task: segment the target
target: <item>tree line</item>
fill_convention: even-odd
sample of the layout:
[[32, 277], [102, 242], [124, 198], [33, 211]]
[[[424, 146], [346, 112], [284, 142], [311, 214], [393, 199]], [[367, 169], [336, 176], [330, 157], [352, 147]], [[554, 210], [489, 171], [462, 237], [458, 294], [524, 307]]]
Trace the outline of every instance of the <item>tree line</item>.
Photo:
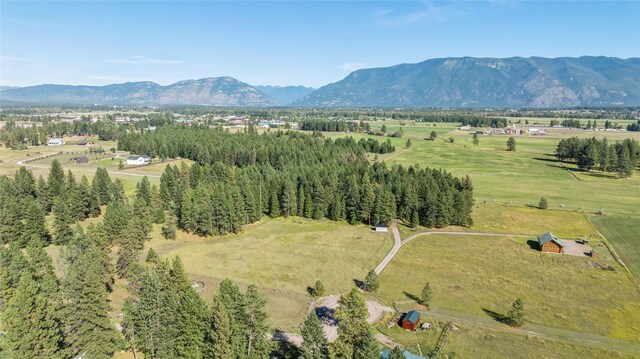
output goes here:
[[582, 171], [589, 171], [596, 168], [604, 172], [613, 172], [618, 173], [620, 177], [628, 177], [632, 175], [634, 168], [640, 163], [640, 147], [639, 143], [632, 139], [626, 139], [621, 142], [609, 143], [606, 138], [599, 140], [595, 138], [581, 139], [576, 137], [561, 140], [558, 144], [555, 151], [555, 155], [560, 161], [573, 160]]
[[[456, 178], [446, 171], [426, 168], [397, 166], [388, 167], [383, 163], [368, 164], [362, 149], [351, 139], [327, 140], [295, 132], [257, 135], [253, 134], [226, 134], [227, 144], [220, 143], [215, 158], [208, 157], [212, 162], [204, 163], [197, 152], [183, 154], [193, 156], [197, 162], [190, 166], [168, 165], [161, 176], [159, 194], [163, 207], [178, 219], [178, 225], [185, 230], [202, 235], [237, 233], [245, 226], [256, 221], [263, 215], [274, 217], [297, 216], [316, 219], [346, 220], [350, 223], [389, 224], [396, 217], [414, 225], [441, 227], [449, 225], [472, 225], [471, 213], [473, 204], [473, 186], [469, 178]], [[277, 156], [251, 155], [243, 147], [244, 140], [256, 146], [272, 147], [283, 155]], [[217, 130], [201, 129], [185, 131], [217, 134]], [[154, 137], [153, 133], [136, 136], [141, 144], [145, 136]], [[188, 147], [189, 143], [174, 141], [176, 146]]]
[[306, 119], [301, 121], [299, 125], [300, 130], [310, 131], [333, 132], [345, 132], [366, 133], [371, 129], [369, 122], [359, 121], [349, 121], [341, 119]]

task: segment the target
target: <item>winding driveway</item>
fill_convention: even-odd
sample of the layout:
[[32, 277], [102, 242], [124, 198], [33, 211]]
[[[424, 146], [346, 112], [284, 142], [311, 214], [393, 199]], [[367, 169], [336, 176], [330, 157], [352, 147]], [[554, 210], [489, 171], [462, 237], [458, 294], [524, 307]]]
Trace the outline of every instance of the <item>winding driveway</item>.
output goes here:
[[[16, 162], [17, 165], [22, 166], [26, 168], [32, 168], [49, 169], [51, 166], [43, 165], [31, 164], [28, 162], [36, 161], [50, 156], [58, 152], [50, 152], [42, 156], [36, 157], [32, 157], [23, 159]], [[158, 178], [162, 177], [160, 175], [148, 174], [143, 174], [127, 172], [115, 171], [109, 171], [109, 174], [121, 175], [125, 175], [139, 177]], [[89, 169], [85, 168], [71, 167], [70, 168], [74, 172], [78, 172], [95, 173], [98, 168]]]
[[489, 236], [496, 237], [494, 236], [511, 237], [536, 237], [531, 235], [517, 234], [494, 233], [478, 232], [474, 232], [430, 231], [418, 233], [411, 236], [402, 241], [397, 226], [397, 219], [392, 226], [392, 230], [394, 237], [394, 245], [390, 251], [374, 270], [376, 274], [380, 274], [394, 257], [402, 246], [419, 237], [429, 235], [459, 235], [482, 236]]

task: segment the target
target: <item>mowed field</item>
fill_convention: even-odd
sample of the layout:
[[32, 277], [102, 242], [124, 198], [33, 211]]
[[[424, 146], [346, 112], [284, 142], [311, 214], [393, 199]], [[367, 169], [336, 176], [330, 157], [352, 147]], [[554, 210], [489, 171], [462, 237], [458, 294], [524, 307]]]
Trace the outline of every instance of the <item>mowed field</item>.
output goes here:
[[640, 218], [608, 217], [594, 217], [592, 221], [601, 234], [613, 245], [618, 254], [638, 281], [640, 281]]
[[[432, 311], [436, 316], [430, 316], [427, 310], [423, 319], [427, 321], [441, 320], [442, 315], [457, 320], [483, 325], [487, 320], [494, 322], [490, 313], [506, 314], [514, 300], [519, 297], [524, 301], [527, 315], [524, 330], [552, 336], [558, 328], [566, 333], [573, 332], [568, 343], [590, 334], [617, 339], [619, 345], [640, 343], [640, 295], [625, 272], [606, 251], [602, 243], [591, 243], [601, 254], [596, 263], [604, 266], [612, 265], [616, 270], [605, 270], [595, 265], [590, 258], [539, 253], [535, 238], [480, 237], [432, 235], [418, 238], [404, 246], [381, 275], [381, 285], [374, 297], [401, 310], [416, 307], [410, 300], [419, 294], [425, 282], [429, 282], [433, 290]], [[496, 322], [497, 326], [509, 327]]]
[[268, 307], [273, 326], [283, 330], [296, 330], [307, 314], [311, 299], [306, 289], [314, 284], [316, 280], [321, 280], [325, 286], [327, 294], [344, 293], [354, 286], [354, 280], [363, 280], [369, 270], [373, 269], [392, 247], [393, 239], [391, 233], [375, 233], [370, 227], [362, 225], [355, 226], [325, 220], [315, 221], [301, 218], [273, 219], [264, 218], [262, 222], [251, 225], [241, 234], [206, 239], [180, 233], [178, 239], [169, 241], [162, 239], [156, 232], [151, 241], [147, 243], [147, 248], [152, 248], [163, 258], [180, 257], [192, 279], [202, 281], [206, 284], [205, 296], [209, 299], [217, 289], [218, 283], [223, 279], [228, 278], [244, 285], [256, 283], [269, 300]]

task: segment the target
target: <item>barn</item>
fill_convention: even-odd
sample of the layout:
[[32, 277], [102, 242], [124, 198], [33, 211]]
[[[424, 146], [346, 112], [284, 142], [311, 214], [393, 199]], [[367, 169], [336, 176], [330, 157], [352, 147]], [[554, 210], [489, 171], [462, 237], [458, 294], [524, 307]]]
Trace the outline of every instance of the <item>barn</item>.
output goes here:
[[403, 329], [411, 330], [415, 330], [418, 326], [418, 325], [420, 318], [420, 314], [417, 310], [412, 310], [407, 313], [402, 320], [401, 324]]
[[555, 253], [564, 253], [564, 246], [560, 240], [550, 232], [547, 232], [537, 237], [539, 244], [540, 249], [542, 252]]
[[84, 156], [79, 156], [81, 157], [75, 157], [71, 159], [74, 162], [80, 164], [85, 164], [89, 162], [89, 161], [88, 157]]

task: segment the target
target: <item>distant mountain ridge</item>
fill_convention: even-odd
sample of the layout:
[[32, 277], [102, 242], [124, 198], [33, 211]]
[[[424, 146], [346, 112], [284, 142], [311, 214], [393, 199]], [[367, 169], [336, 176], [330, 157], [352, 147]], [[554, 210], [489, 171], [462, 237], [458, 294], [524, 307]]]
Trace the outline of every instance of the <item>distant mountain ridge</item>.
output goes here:
[[536, 108], [590, 106], [640, 106], [640, 58], [623, 59], [606, 57], [583, 57], [578, 58], [543, 58], [539, 57], [485, 58], [473, 58], [469, 57], [432, 59], [415, 64], [404, 64], [383, 68], [363, 69], [355, 71], [342, 80], [322, 87], [291, 104], [297, 106], [333, 107], [532, 107]]
[[101, 86], [42, 85], [16, 88], [0, 87], [0, 102], [16, 102], [42, 104], [158, 105], [253, 106], [350, 107], [433, 107], [514, 108], [529, 107], [534, 108], [608, 106], [640, 106], [640, 58], [621, 59], [617, 58], [584, 56], [577, 58], [544, 58], [540, 57], [482, 58], [463, 57], [430, 59], [416, 64], [403, 64], [382, 68], [363, 69], [352, 72], [342, 80], [314, 90], [303, 86], [253, 86], [230, 77], [218, 77], [181, 81], [164, 87], [153, 82], [134, 82]]
[[260, 91], [266, 94], [275, 100], [281, 105], [288, 105], [296, 100], [309, 94], [317, 89], [309, 87], [301, 86], [253, 86]]
[[3, 90], [0, 96], [3, 101], [30, 102], [48, 104], [56, 103], [73, 104], [155, 105], [198, 105], [221, 106], [273, 106], [279, 103], [250, 85], [230, 77], [217, 77], [182, 81], [166, 86], [162, 86], [153, 82], [134, 82], [101, 86], [84, 86], [54, 85], [48, 84]]

